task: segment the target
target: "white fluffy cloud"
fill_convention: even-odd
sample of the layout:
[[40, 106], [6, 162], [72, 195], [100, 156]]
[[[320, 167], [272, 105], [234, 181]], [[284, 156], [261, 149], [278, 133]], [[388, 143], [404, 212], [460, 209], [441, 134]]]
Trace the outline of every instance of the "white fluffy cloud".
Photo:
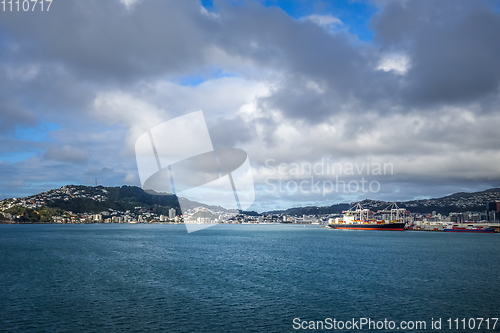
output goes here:
[[342, 21], [339, 19], [333, 16], [329, 15], [324, 15], [312, 14], [301, 19], [303, 20], [310, 21], [323, 27], [331, 28], [338, 25], [342, 25]]
[[376, 69], [381, 70], [388, 72], [389, 71], [393, 71], [397, 74], [404, 75], [408, 71], [411, 66], [411, 62], [410, 58], [406, 55], [398, 54], [389, 54], [383, 56], [379, 62]]

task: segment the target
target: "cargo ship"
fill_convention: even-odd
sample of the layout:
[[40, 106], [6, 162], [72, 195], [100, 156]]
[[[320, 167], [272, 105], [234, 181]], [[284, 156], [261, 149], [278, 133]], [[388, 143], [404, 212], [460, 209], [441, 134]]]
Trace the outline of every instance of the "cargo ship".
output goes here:
[[447, 232], [457, 232], [478, 233], [495, 233], [495, 230], [492, 228], [484, 228], [480, 226], [468, 225], [465, 227], [461, 227], [457, 225], [454, 225], [450, 228], [445, 228], [444, 231]]
[[330, 219], [329, 227], [335, 229], [360, 230], [374, 230], [397, 231], [401, 231], [405, 230], [405, 223], [404, 219], [406, 215], [406, 209], [400, 208], [394, 203], [383, 210], [376, 213], [385, 213], [391, 217], [387, 220], [380, 220], [370, 219], [370, 217], [373, 213], [368, 209], [364, 209], [360, 203], [358, 203], [346, 211], [343, 211], [343, 218]]

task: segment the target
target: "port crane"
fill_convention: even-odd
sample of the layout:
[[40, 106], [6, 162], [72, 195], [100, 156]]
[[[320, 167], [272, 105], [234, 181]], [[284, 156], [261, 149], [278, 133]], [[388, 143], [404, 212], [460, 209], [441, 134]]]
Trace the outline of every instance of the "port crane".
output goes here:
[[377, 211], [377, 213], [391, 214], [390, 215], [390, 221], [400, 221], [404, 222], [404, 221], [406, 214], [406, 208], [399, 208], [395, 201], [393, 203], [386, 207], [385, 209]]
[[355, 220], [359, 220], [364, 221], [369, 220], [369, 216], [371, 212], [369, 209], [364, 209], [361, 204], [359, 202], [353, 206], [346, 211], [341, 212], [349, 216], [353, 216]]

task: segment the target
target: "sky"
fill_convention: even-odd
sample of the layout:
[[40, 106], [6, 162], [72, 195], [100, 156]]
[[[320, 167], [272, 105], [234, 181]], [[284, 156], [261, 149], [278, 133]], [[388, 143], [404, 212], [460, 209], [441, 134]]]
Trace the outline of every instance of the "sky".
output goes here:
[[116, 186], [127, 185], [141, 186], [134, 151], [135, 141], [151, 127], [194, 111], [203, 110], [214, 148], [231, 147], [246, 150], [252, 168], [256, 195], [252, 210], [263, 211], [310, 205], [324, 206], [364, 199], [395, 201], [437, 197], [459, 192], [479, 191], [500, 185], [500, 4], [493, 1], [408, 1], [374, 0], [345, 1], [215, 0], [171, 1], [139, 0], [54, 0], [49, 11], [0, 11], [0, 199], [30, 195], [69, 184]]

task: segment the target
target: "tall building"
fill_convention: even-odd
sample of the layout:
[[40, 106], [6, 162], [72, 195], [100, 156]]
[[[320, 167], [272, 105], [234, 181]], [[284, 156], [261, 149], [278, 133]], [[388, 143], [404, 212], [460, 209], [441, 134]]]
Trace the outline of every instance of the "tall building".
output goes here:
[[176, 215], [176, 210], [173, 208], [172, 207], [169, 211], [169, 217], [170, 219], [174, 219]]
[[487, 202], [486, 205], [486, 210], [489, 211], [499, 211], [500, 209], [500, 201], [495, 201], [497, 202]]
[[489, 221], [492, 222], [496, 221], [497, 217], [496, 216], [496, 212], [494, 211], [489, 211], [488, 218]]

